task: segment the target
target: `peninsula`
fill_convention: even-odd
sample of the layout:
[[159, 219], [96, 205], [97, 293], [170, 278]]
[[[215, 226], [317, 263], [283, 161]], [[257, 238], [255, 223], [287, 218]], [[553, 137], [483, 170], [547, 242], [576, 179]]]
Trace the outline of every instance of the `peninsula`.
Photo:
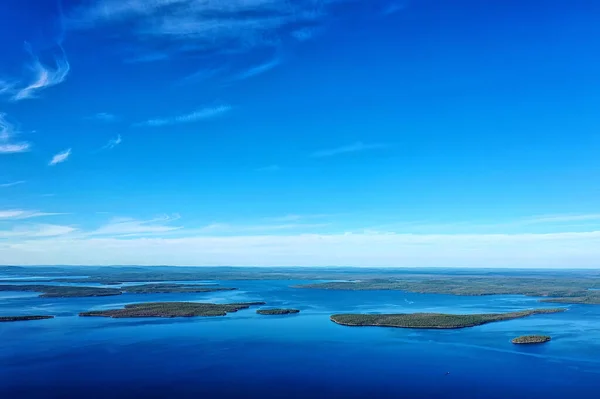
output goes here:
[[126, 305], [121, 309], [117, 309], [93, 311], [83, 312], [78, 315], [88, 317], [133, 318], [144, 317], [161, 317], [168, 318], [177, 317], [224, 316], [229, 313], [248, 308], [255, 305], [264, 305], [266, 302], [254, 302], [240, 303], [222, 304], [187, 302], [153, 302], [149, 303], [143, 303]]
[[540, 335], [530, 335], [526, 336], [522, 336], [515, 338], [511, 341], [514, 344], [537, 344], [549, 342], [552, 338], [550, 336]]
[[283, 309], [275, 308], [273, 309], [260, 309], [256, 311], [257, 314], [264, 315], [279, 315], [296, 314], [300, 312], [300, 310], [296, 309]]
[[538, 314], [545, 314], [562, 312], [566, 310], [565, 308], [555, 308], [551, 309], [539, 309], [505, 313], [475, 314], [450, 314], [428, 313], [396, 314], [336, 314], [329, 317], [335, 323], [346, 326], [371, 326], [404, 328], [425, 329], [456, 329], [476, 326], [494, 322], [516, 319]]
[[12, 322], [19, 321], [38, 320], [50, 319], [54, 318], [54, 316], [44, 315], [30, 315], [26, 316], [0, 316], [0, 322]]

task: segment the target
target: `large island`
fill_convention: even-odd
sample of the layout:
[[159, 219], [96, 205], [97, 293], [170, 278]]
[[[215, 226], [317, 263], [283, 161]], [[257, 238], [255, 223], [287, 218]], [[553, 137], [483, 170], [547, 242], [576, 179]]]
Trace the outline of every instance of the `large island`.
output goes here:
[[224, 316], [229, 313], [248, 308], [255, 305], [264, 305], [266, 302], [254, 302], [240, 303], [222, 304], [187, 302], [153, 302], [149, 303], [143, 303], [126, 305], [121, 309], [114, 309], [83, 312], [78, 315], [88, 317], [132, 318], [145, 317], [162, 317], [166, 318], [179, 317], [218, 316]]
[[423, 329], [456, 329], [476, 326], [494, 322], [516, 319], [538, 314], [545, 314], [562, 312], [566, 310], [565, 308], [553, 308], [549, 309], [539, 309], [505, 313], [477, 314], [450, 314], [428, 313], [396, 314], [336, 314], [329, 317], [335, 323], [346, 326], [370, 326], [389, 327]]
[[600, 288], [600, 282], [596, 279], [569, 278], [508, 277], [498, 276], [494, 277], [472, 276], [426, 276], [417, 278], [398, 279], [394, 278], [384, 279], [369, 279], [353, 281], [340, 281], [299, 285], [294, 288], [330, 290], [364, 291], [373, 290], [390, 290], [424, 294], [442, 294], [464, 296], [506, 295], [520, 295], [540, 297], [548, 297], [542, 302], [548, 302], [572, 304], [600, 304], [600, 291], [594, 289]]
[[223, 287], [219, 287], [195, 284], [196, 285], [184, 284], [159, 283], [155, 284], [149, 284], [135, 285], [124, 287], [121, 290], [125, 293], [146, 294], [169, 293], [202, 293], [237, 290], [235, 288]]
[[204, 293], [235, 290], [237, 288], [220, 287], [196, 284], [178, 284], [165, 283], [161, 284], [144, 284], [128, 286], [121, 288], [112, 288], [77, 286], [67, 286], [45, 285], [40, 284], [32, 285], [15, 284], [7, 285], [0, 285], [0, 291], [31, 292], [40, 292], [40, 297], [47, 298], [93, 297], [104, 296], [120, 295], [124, 293], [141, 294], [180, 293]]
[[39, 320], [50, 319], [54, 318], [54, 316], [46, 315], [29, 315], [25, 316], [0, 316], [0, 322], [11, 322], [22, 321]]
[[123, 293], [118, 289], [93, 287], [73, 286], [62, 286], [40, 285], [15, 285], [0, 285], [0, 291], [29, 292], [38, 292], [40, 297], [47, 298], [57, 298], [80, 297], [93, 297], [119, 295]]

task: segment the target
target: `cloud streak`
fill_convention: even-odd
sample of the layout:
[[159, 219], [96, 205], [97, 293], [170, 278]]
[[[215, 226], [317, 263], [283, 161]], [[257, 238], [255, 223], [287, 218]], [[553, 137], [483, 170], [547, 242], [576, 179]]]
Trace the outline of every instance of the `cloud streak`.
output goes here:
[[70, 156], [71, 154], [71, 150], [70, 148], [68, 149], [63, 151], [57, 154], [55, 154], [51, 160], [48, 165], [51, 166], [57, 165], [57, 164], [65, 162]]
[[26, 183], [24, 182], [26, 181], [13, 181], [15, 182], [4, 183], [0, 184], [0, 188], [6, 188], [15, 186]]
[[103, 150], [112, 149], [116, 147], [118, 145], [122, 143], [122, 139], [120, 134], [116, 138], [110, 139], [106, 145], [102, 147]]
[[125, 33], [127, 41], [137, 43], [144, 48], [150, 60], [154, 59], [154, 54], [159, 54], [170, 53], [183, 53], [189, 51], [222, 53], [234, 51], [241, 52], [259, 47], [272, 47], [282, 42], [282, 37], [293, 37], [291, 32], [296, 32], [296, 40], [305, 40], [311, 37], [311, 30], [324, 22], [333, 5], [352, 0], [294, 0], [139, 0], [99, 0], [85, 6], [80, 7], [69, 13], [68, 24], [71, 29], [90, 29], [106, 25], [121, 24], [129, 29]]
[[87, 119], [92, 119], [105, 122], [113, 122], [117, 120], [118, 118], [114, 114], [103, 112], [99, 112], [92, 116]]
[[169, 225], [173, 222], [179, 219], [179, 215], [168, 216], [164, 216], [148, 220], [139, 220], [131, 218], [115, 218], [108, 223], [89, 233], [90, 236], [131, 236], [148, 235], [166, 233], [181, 229], [181, 227]]
[[29, 210], [17, 209], [9, 209], [5, 210], [0, 210], [0, 220], [12, 220], [27, 219], [39, 217], [49, 216], [62, 215], [61, 213], [52, 213]]
[[15, 227], [9, 230], [0, 230], [0, 238], [10, 239], [11, 238], [21, 238], [25, 239], [32, 238], [43, 238], [61, 236], [67, 235], [76, 231], [76, 228], [69, 226], [49, 224], [38, 224], [31, 226], [23, 226]]
[[30, 150], [31, 144], [27, 142], [14, 142], [12, 138], [18, 134], [18, 133], [13, 124], [9, 122], [6, 118], [6, 114], [0, 113], [0, 154], [6, 154], [19, 153], [26, 152]]
[[26, 99], [35, 98], [38, 92], [46, 88], [60, 84], [65, 80], [70, 70], [70, 65], [63, 49], [59, 46], [61, 51], [59, 55], [54, 58], [55, 67], [53, 68], [43, 65], [38, 57], [28, 48], [33, 60], [29, 68], [30, 68], [32, 75], [32, 79], [28, 85], [18, 90], [12, 98], [14, 101], [18, 101]]
[[159, 127], [171, 125], [190, 123], [203, 120], [210, 119], [223, 115], [231, 110], [233, 108], [228, 105], [219, 105], [221, 106], [210, 107], [199, 109], [193, 112], [186, 114], [172, 117], [152, 119], [142, 122], [134, 124], [135, 127]]
[[322, 150], [317, 151], [311, 154], [311, 157], [318, 158], [332, 157], [333, 156], [351, 153], [355, 153], [373, 150], [387, 148], [388, 146], [384, 144], [366, 144], [361, 142], [357, 142], [352, 144], [335, 148]]
[[274, 59], [267, 62], [251, 67], [235, 76], [234, 80], [243, 80], [257, 76], [265, 73], [272, 70], [281, 64], [281, 59]]

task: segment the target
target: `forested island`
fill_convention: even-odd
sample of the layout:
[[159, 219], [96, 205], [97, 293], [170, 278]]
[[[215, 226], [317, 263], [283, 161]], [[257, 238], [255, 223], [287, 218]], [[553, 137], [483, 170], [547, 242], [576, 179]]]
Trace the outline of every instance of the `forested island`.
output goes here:
[[197, 285], [181, 284], [157, 283], [159, 284], [146, 284], [123, 287], [121, 291], [125, 293], [147, 294], [168, 293], [203, 293], [210, 292], [229, 291], [236, 290], [236, 288], [210, 286], [195, 284]]
[[221, 316], [224, 316], [229, 313], [248, 308], [252, 306], [265, 305], [265, 302], [254, 302], [223, 304], [184, 302], [152, 302], [126, 305], [121, 309], [117, 309], [93, 311], [83, 312], [78, 315], [88, 317], [133, 318], [142, 317], [163, 317], [167, 318], [178, 317]]
[[257, 314], [264, 315], [279, 315], [296, 314], [300, 312], [300, 310], [296, 309], [282, 309], [276, 308], [274, 309], [260, 309], [256, 311]]
[[40, 297], [49, 298], [85, 297], [93, 297], [117, 295], [121, 295], [122, 293], [120, 289], [89, 287], [66, 286], [34, 285], [0, 285], [0, 291], [31, 292], [40, 292]]
[[566, 310], [565, 308], [556, 308], [552, 309], [537, 309], [506, 313], [476, 314], [450, 314], [428, 313], [392, 314], [336, 314], [329, 317], [335, 323], [346, 326], [372, 326], [405, 328], [426, 329], [456, 329], [476, 326], [494, 322], [504, 321], [526, 317], [538, 314], [545, 314], [562, 312]]
[[514, 344], [537, 344], [549, 342], [552, 338], [550, 336], [540, 335], [529, 335], [525, 336], [522, 336], [514, 338], [511, 342]]
[[29, 315], [25, 316], [0, 316], [0, 322], [8, 322], [25, 321], [36, 320], [53, 319], [54, 317], [55, 316], [45, 315]]
[[517, 277], [446, 277], [442, 276], [434, 278], [388, 279], [377, 279], [341, 282], [332, 282], [298, 285], [294, 288], [312, 289], [361, 291], [366, 290], [395, 290], [415, 293], [432, 294], [443, 294], [465, 296], [503, 295], [519, 295], [543, 297], [553, 297], [541, 301], [547, 302], [581, 304], [600, 304], [600, 291], [589, 290], [593, 288], [599, 288], [600, 282], [596, 280], [576, 279]]
[[0, 291], [31, 292], [40, 292], [40, 297], [49, 298], [90, 297], [120, 295], [123, 293], [148, 294], [169, 293], [201, 293], [236, 290], [236, 288], [209, 286], [205, 285], [175, 284], [145, 284], [116, 288], [87, 287], [81, 286], [63, 286], [43, 285], [39, 284], [35, 285], [24, 285], [18, 284], [4, 285], [0, 285]]

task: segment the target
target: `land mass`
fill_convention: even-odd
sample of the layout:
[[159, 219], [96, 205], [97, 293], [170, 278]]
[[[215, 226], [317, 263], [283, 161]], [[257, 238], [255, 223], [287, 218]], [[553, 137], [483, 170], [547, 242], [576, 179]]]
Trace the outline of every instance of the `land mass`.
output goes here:
[[47, 298], [86, 297], [92, 297], [118, 295], [122, 293], [119, 289], [106, 288], [66, 286], [34, 285], [0, 285], [0, 291], [39, 292], [41, 297]]
[[415, 293], [430, 294], [443, 294], [463, 296], [504, 295], [519, 295], [543, 297], [554, 297], [542, 300], [546, 302], [582, 304], [600, 304], [600, 291], [589, 290], [597, 287], [600, 283], [596, 280], [525, 277], [446, 277], [442, 278], [434, 277], [399, 279], [376, 279], [342, 282], [332, 282], [298, 285], [294, 288], [361, 291], [366, 290], [395, 290]]
[[27, 316], [0, 316], [0, 322], [12, 322], [19, 321], [38, 320], [50, 319], [54, 318], [54, 316], [44, 315], [31, 315]]
[[140, 294], [153, 293], [199, 293], [212, 292], [236, 290], [236, 288], [222, 287], [218, 287], [202, 285], [174, 284], [162, 283], [164, 284], [148, 284], [123, 287], [121, 290], [126, 293], [136, 293]]
[[553, 303], [574, 304], [586, 304], [595, 305], [600, 304], [600, 294], [590, 294], [583, 296], [566, 297], [543, 299], [539, 302]]
[[281, 309], [275, 308], [277, 309], [260, 309], [256, 311], [257, 314], [264, 315], [279, 315], [296, 314], [300, 312], [300, 310], [296, 309]]
[[149, 303], [130, 304], [121, 309], [117, 309], [94, 311], [83, 312], [79, 314], [80, 316], [91, 317], [95, 316], [99, 317], [122, 318], [155, 317], [163, 317], [168, 318], [177, 317], [224, 316], [229, 313], [248, 308], [255, 305], [264, 305], [266, 302], [254, 302], [223, 304], [184, 302], [153, 302]]
[[13, 284], [9, 285], [0, 285], [0, 291], [41, 292], [40, 297], [49, 298], [86, 297], [90, 297], [120, 295], [124, 293], [149, 294], [162, 293], [199, 293], [236, 290], [236, 288], [220, 287], [200, 285], [172, 284], [147, 284], [131, 286], [120, 288], [109, 288], [74, 286], [59, 286], [43, 285], [39, 284], [35, 285], [26, 285]]
[[551, 309], [537, 309], [506, 313], [476, 314], [450, 314], [428, 313], [396, 314], [336, 314], [329, 317], [335, 323], [346, 326], [373, 326], [405, 328], [426, 329], [456, 329], [476, 326], [494, 322], [516, 319], [538, 314], [545, 314], [562, 312], [566, 310], [565, 308], [555, 308]]
[[514, 344], [536, 344], [545, 343], [551, 340], [551, 336], [539, 335], [530, 335], [526, 336], [522, 336], [515, 338], [511, 341]]

